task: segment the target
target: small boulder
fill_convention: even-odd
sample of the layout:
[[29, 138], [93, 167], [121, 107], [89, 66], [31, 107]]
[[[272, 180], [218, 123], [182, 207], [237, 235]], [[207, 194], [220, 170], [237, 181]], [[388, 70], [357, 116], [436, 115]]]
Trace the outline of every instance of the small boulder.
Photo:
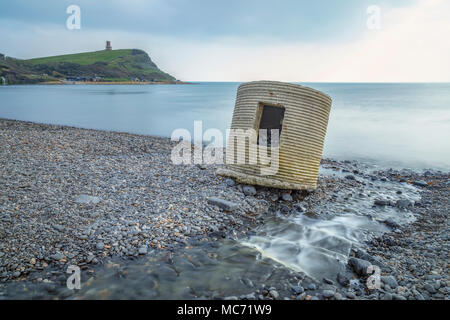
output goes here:
[[342, 286], [347, 287], [350, 285], [350, 281], [352, 277], [350, 276], [352, 275], [346, 272], [339, 272], [337, 275], [337, 282], [342, 285]]
[[381, 276], [381, 281], [385, 284], [389, 285], [390, 288], [395, 289], [398, 287], [398, 284], [395, 278], [396, 277], [390, 276]]
[[400, 227], [400, 225], [391, 218], [389, 218], [385, 220], [384, 219], [383, 223], [390, 227], [394, 229], [396, 229]]
[[423, 187], [427, 187], [428, 185], [426, 181], [422, 180], [417, 180], [419, 181], [414, 181], [413, 184], [417, 186]]
[[243, 193], [247, 196], [252, 196], [256, 195], [256, 190], [254, 186], [244, 186], [243, 189]]
[[215, 205], [224, 210], [229, 212], [234, 211], [239, 207], [239, 204], [229, 201], [215, 197], [211, 197], [207, 199], [208, 203]]
[[348, 262], [348, 263], [352, 268], [355, 272], [357, 274], [360, 276], [364, 276], [367, 275], [367, 271], [368, 267], [372, 265], [369, 261], [364, 260], [356, 258], [350, 258]]
[[292, 196], [288, 193], [283, 193], [282, 196], [282, 200], [285, 201], [289, 201], [289, 202], [293, 200]]
[[229, 178], [228, 177], [225, 181], [226, 185], [230, 187], [233, 187], [235, 185], [235, 181], [233, 179]]

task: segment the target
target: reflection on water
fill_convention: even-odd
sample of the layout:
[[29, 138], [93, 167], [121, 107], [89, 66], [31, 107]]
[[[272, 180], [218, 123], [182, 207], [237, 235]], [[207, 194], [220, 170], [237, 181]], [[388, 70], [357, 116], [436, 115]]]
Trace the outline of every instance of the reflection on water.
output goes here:
[[[141, 86], [127, 85], [113, 86], [109, 85], [25, 86], [1, 86], [0, 91], [0, 117], [90, 128], [146, 134], [169, 137], [176, 128], [186, 128], [192, 133], [195, 120], [203, 120], [203, 129], [216, 128], [225, 133], [231, 122], [238, 83], [199, 83], [194, 85], [151, 85]], [[333, 98], [333, 103], [324, 151], [325, 156], [340, 159], [364, 160], [381, 166], [423, 168], [450, 169], [450, 145], [447, 141], [450, 133], [450, 84], [344, 84], [308, 83], [306, 85], [325, 92]]]
[[102, 90], [88, 91], [88, 94], [97, 95], [134, 95], [145, 94], [149, 94], [149, 92], [147, 91], [138, 91], [110, 89], [111, 90]]

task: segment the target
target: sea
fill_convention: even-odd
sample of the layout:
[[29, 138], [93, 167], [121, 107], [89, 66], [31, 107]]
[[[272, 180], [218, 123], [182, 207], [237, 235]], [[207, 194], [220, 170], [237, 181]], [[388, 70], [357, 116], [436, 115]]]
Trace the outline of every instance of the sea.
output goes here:
[[[298, 83], [329, 94], [333, 101], [323, 153], [325, 157], [341, 160], [356, 160], [370, 163], [381, 168], [397, 168], [450, 170], [450, 83]], [[212, 128], [218, 129], [225, 134], [231, 123], [237, 89], [240, 83], [234, 82], [194, 82], [181, 85], [22, 85], [0, 86], [0, 117], [35, 122], [168, 137], [177, 129], [186, 129], [193, 134], [194, 121], [201, 121], [203, 132]]]

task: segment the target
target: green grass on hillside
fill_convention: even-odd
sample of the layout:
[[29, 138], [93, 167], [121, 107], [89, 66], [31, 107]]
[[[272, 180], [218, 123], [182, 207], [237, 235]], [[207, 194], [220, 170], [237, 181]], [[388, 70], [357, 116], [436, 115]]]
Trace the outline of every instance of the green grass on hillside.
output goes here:
[[30, 59], [26, 60], [26, 62], [36, 65], [50, 63], [58, 63], [63, 62], [76, 63], [82, 65], [89, 65], [99, 61], [104, 62], [110, 62], [120, 57], [124, 56], [131, 55], [131, 49], [123, 49], [119, 50], [103, 50], [99, 51], [65, 55], [46, 57]]

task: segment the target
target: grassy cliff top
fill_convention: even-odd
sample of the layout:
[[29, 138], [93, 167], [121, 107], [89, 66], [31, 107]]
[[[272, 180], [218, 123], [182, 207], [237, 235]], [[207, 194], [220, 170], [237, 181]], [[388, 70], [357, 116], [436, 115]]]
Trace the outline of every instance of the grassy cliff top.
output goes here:
[[0, 62], [0, 75], [4, 76], [8, 79], [8, 83], [32, 83], [57, 79], [63, 79], [67, 77], [92, 77], [97, 76], [102, 77], [108, 81], [125, 81], [137, 78], [141, 80], [152, 81], [175, 81], [174, 77], [160, 70], [145, 51], [137, 49], [122, 49], [118, 50], [105, 50], [37, 58], [23, 60], [8, 58], [7, 60]]

